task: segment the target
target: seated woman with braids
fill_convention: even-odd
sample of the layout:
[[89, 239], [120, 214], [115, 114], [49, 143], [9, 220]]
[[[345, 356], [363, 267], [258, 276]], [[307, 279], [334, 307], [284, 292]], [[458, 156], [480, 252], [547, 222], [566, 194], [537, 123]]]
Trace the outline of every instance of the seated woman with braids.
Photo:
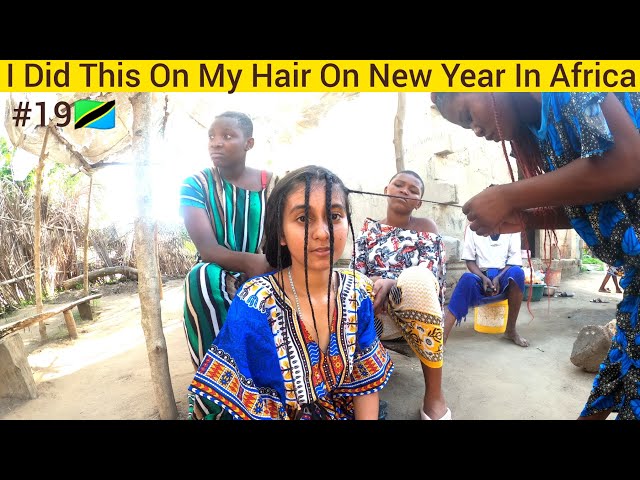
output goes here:
[[352, 267], [366, 275], [373, 281], [374, 305], [378, 333], [382, 339], [404, 338], [420, 360], [425, 384], [424, 399], [420, 409], [420, 418], [424, 420], [439, 419], [451, 419], [451, 411], [447, 406], [441, 386], [443, 358], [443, 312], [446, 270], [444, 245], [434, 220], [411, 215], [422, 205], [424, 182], [416, 172], [405, 170], [393, 176], [383, 192], [387, 195], [387, 214], [380, 222], [367, 217], [356, 241]]
[[353, 269], [334, 268], [334, 261], [342, 255], [350, 230], [353, 235], [347, 188], [337, 176], [325, 168], [311, 165], [297, 169], [282, 177], [268, 199], [265, 223], [265, 253], [268, 263], [276, 266], [275, 271], [254, 277], [242, 285], [232, 303], [220, 332], [207, 352], [189, 388], [193, 394], [219, 405], [235, 419], [280, 420], [377, 420], [379, 416], [379, 392], [387, 383], [393, 369], [390, 357], [376, 334], [370, 280]]

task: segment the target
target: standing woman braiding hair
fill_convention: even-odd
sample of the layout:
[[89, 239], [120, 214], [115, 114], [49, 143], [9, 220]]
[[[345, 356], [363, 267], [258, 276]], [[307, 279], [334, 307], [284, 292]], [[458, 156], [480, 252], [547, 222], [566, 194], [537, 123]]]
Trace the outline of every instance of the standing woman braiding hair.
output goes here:
[[511, 183], [485, 189], [466, 202], [463, 208], [472, 229], [481, 235], [516, 232], [528, 229], [574, 228], [596, 257], [610, 265], [624, 268], [625, 274], [619, 284], [625, 291], [616, 311], [617, 330], [608, 353], [594, 380], [592, 389], [579, 419], [606, 419], [611, 412], [617, 412], [617, 419], [640, 419], [640, 323], [637, 318], [640, 301], [640, 151], [640, 93], [568, 92], [518, 93], [500, 92], [496, 93], [432, 93], [431, 98], [445, 119], [473, 131], [476, 135], [501, 143], [507, 158], [506, 142], [510, 142], [519, 168], [525, 178]]
[[220, 405], [236, 419], [379, 419], [379, 391], [387, 384], [393, 365], [387, 351], [380, 342], [375, 331], [370, 281], [355, 270], [334, 267], [334, 262], [343, 254], [349, 229], [353, 235], [347, 189], [339, 178], [327, 169], [313, 165], [295, 170], [282, 177], [268, 200], [265, 224], [265, 253], [268, 261], [277, 267], [276, 271], [252, 278], [243, 284], [232, 303], [225, 323], [208, 351], [189, 388], [190, 392]]

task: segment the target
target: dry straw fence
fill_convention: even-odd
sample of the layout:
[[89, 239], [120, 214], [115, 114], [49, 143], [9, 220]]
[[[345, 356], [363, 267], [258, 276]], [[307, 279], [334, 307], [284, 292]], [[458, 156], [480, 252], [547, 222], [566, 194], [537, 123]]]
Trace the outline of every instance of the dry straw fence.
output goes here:
[[[25, 194], [22, 186], [7, 179], [0, 178], [0, 315], [33, 301], [35, 297], [34, 270], [34, 195]], [[84, 212], [79, 212], [77, 199], [64, 199], [52, 202], [46, 194], [41, 196], [41, 251], [42, 291], [45, 298], [54, 295], [56, 291], [65, 288], [65, 281], [83, 275]], [[112, 267], [129, 267], [129, 271], [135, 268], [135, 252], [133, 246], [133, 224], [130, 231], [119, 235], [114, 227], [89, 230], [89, 272]], [[159, 225], [157, 237], [159, 268], [162, 275], [183, 276], [193, 263], [193, 250], [188, 248], [190, 240], [182, 227]], [[114, 280], [113, 276], [100, 277], [100, 281]]]

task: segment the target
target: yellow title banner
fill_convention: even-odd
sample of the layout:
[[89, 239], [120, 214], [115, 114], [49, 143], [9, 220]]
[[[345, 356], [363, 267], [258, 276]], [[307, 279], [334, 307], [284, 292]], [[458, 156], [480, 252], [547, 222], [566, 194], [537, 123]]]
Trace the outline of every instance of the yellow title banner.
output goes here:
[[237, 92], [339, 92], [506, 91], [605, 91], [638, 90], [640, 60], [371, 60], [241, 60], [121, 60], [0, 60], [0, 91], [9, 92], [47, 91], [52, 92], [94, 92], [98, 91], [123, 92], [225, 92], [231, 94]]

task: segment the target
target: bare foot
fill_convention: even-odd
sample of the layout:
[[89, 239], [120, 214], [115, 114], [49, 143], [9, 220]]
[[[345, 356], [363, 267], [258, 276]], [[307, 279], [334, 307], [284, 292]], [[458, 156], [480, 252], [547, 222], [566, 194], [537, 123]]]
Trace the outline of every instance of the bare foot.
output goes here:
[[[599, 292], [606, 293], [611, 293], [610, 289], [608, 288], [601, 288], [600, 287]], [[619, 291], [618, 293], [620, 293]]]
[[623, 293], [623, 291], [621, 290], [616, 290], [616, 293]]
[[529, 342], [523, 337], [521, 337], [518, 333], [514, 331], [515, 332], [505, 332], [504, 336], [512, 341], [517, 345], [521, 346], [522, 347], [527, 347], [529, 346]]

